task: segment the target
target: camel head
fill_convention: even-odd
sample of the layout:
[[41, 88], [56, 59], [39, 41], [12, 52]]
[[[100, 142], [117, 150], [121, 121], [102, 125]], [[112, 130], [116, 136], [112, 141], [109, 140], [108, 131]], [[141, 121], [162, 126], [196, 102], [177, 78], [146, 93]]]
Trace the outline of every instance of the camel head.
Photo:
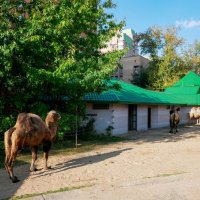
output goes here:
[[45, 120], [46, 124], [53, 123], [57, 123], [60, 118], [61, 120], [61, 118], [60, 114], [55, 111], [56, 110], [51, 110], [50, 113], [49, 111]]
[[50, 111], [47, 115], [46, 120], [45, 118], [45, 122], [49, 130], [51, 135], [51, 139], [52, 141], [55, 140], [56, 136], [57, 129], [58, 127], [57, 123], [58, 121], [61, 117], [59, 113], [58, 113], [54, 110]]

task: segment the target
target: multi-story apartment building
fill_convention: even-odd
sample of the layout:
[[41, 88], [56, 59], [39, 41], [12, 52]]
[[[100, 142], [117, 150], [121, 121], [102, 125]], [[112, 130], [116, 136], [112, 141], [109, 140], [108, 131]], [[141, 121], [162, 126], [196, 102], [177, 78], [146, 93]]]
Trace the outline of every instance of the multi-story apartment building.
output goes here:
[[126, 48], [131, 49], [133, 49], [134, 36], [135, 32], [131, 29], [125, 29], [120, 32], [117, 32], [115, 36], [108, 42], [106, 44], [106, 48], [102, 49], [101, 52], [104, 53], [111, 51], [117, 50], [121, 50]]
[[[121, 50], [127, 48], [129, 49], [127, 53], [119, 60], [120, 66], [116, 72], [113, 76], [117, 78], [121, 79], [127, 82], [131, 83], [133, 79], [133, 75], [134, 73], [138, 73], [139, 74], [141, 70], [147, 68], [150, 60], [140, 55], [139, 54], [138, 45], [134, 40], [134, 35], [137, 33], [131, 29], [123, 29], [120, 34], [119, 31], [106, 45], [108, 46], [101, 51], [104, 53], [111, 51], [117, 50]], [[120, 35], [120, 37], [117, 36]]]

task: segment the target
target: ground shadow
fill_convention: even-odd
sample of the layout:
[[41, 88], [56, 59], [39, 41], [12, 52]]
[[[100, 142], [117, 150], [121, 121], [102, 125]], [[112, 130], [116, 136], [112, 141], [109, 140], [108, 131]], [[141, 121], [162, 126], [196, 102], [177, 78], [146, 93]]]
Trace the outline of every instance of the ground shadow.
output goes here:
[[136, 144], [139, 144], [147, 142], [155, 143], [158, 142], [177, 142], [181, 140], [185, 140], [190, 138], [194, 138], [195, 137], [200, 136], [200, 126], [196, 125], [180, 125], [178, 128], [178, 132], [175, 134], [170, 134], [169, 132], [169, 128], [151, 129], [147, 131], [135, 132], [131, 132], [128, 134], [124, 135], [124, 139], [125, 138], [129, 140], [133, 140]]
[[[0, 200], [4, 199], [8, 199], [12, 197], [21, 186], [23, 183], [23, 181], [28, 178], [30, 174], [29, 169], [30, 165], [27, 165], [27, 163], [21, 161], [19, 164], [23, 166], [14, 166], [14, 171], [15, 175], [19, 178], [20, 181], [16, 183], [12, 183], [5, 169], [5, 168], [0, 169]], [[23, 170], [23, 174], [22, 172]]]
[[123, 149], [110, 152], [101, 154], [102, 153], [99, 153], [95, 155], [82, 157], [80, 158], [73, 159], [69, 161], [63, 163], [59, 163], [54, 166], [48, 171], [44, 171], [40, 170], [41, 171], [36, 172], [36, 174], [32, 176], [32, 178], [36, 178], [37, 177], [49, 175], [59, 172], [64, 171], [75, 168], [84, 166], [89, 165], [96, 163], [101, 162], [107, 159], [118, 156], [119, 155], [123, 152], [126, 151], [133, 149], [131, 148], [125, 148], [127, 149]]

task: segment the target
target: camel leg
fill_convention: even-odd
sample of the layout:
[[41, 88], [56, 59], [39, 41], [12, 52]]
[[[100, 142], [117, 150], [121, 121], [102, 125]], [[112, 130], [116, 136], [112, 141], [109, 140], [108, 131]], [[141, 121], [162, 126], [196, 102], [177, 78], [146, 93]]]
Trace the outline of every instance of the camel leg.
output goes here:
[[175, 125], [174, 129], [174, 133], [175, 135], [178, 131], [177, 130], [177, 126]]
[[177, 127], [178, 129], [178, 124], [175, 125], [175, 130], [174, 134], [176, 134], [178, 132]]
[[5, 168], [9, 176], [10, 179], [11, 177], [10, 172], [8, 168], [8, 163], [10, 158], [10, 154], [9, 157], [7, 154], [5, 158], [5, 164], [4, 162]]
[[13, 128], [11, 128], [4, 133], [4, 137], [5, 151], [5, 156], [6, 154], [5, 159], [5, 164], [4, 162], [5, 168], [6, 170], [10, 178], [11, 178], [11, 176], [9, 168], [9, 162], [11, 155], [11, 151], [12, 145], [11, 138], [12, 134], [15, 129], [16, 128], [11, 127]]
[[48, 159], [48, 155], [51, 147], [51, 141], [44, 141], [43, 145], [44, 157], [45, 162], [44, 165], [44, 170], [47, 170], [51, 168], [49, 167], [48, 167], [47, 163]]
[[19, 181], [17, 177], [15, 175], [14, 177], [13, 168], [15, 159], [16, 159], [18, 148], [12, 148], [11, 151], [11, 155], [8, 162], [7, 169], [9, 173], [11, 179], [13, 183], [15, 183]]
[[44, 152], [44, 157], [45, 161], [44, 166], [44, 170], [48, 170], [50, 167], [49, 168], [47, 164], [48, 158], [48, 152]]
[[36, 167], [35, 166], [35, 162], [37, 159], [37, 154], [38, 148], [39, 147], [36, 146], [32, 147], [32, 160], [30, 170], [31, 172], [36, 171], [37, 171]]
[[169, 133], [173, 133], [173, 126], [170, 125], [170, 128]]

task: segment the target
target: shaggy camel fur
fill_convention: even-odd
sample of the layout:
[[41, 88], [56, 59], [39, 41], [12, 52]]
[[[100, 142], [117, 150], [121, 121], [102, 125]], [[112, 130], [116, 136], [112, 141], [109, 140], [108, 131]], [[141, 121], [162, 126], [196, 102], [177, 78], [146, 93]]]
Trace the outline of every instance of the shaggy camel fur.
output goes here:
[[189, 113], [190, 119], [194, 119], [192, 118], [197, 119], [197, 125], [200, 125], [200, 107], [192, 107], [190, 112]]
[[30, 171], [36, 171], [35, 162], [37, 158], [37, 153], [39, 145], [43, 144], [44, 157], [45, 161], [44, 168], [46, 171], [48, 168], [47, 164], [49, 149], [50, 151], [52, 141], [55, 139], [58, 125], [57, 124], [58, 120], [62, 117], [55, 111], [50, 111], [47, 115], [44, 123], [41, 118], [37, 115], [30, 113], [19, 113], [15, 126], [11, 128], [4, 133], [4, 140], [6, 157], [5, 158], [5, 167], [9, 175], [9, 176], [13, 183], [18, 182], [18, 177], [14, 176], [13, 169], [14, 162], [17, 156], [17, 152], [26, 146], [31, 147], [32, 153], [32, 160], [31, 164]]

